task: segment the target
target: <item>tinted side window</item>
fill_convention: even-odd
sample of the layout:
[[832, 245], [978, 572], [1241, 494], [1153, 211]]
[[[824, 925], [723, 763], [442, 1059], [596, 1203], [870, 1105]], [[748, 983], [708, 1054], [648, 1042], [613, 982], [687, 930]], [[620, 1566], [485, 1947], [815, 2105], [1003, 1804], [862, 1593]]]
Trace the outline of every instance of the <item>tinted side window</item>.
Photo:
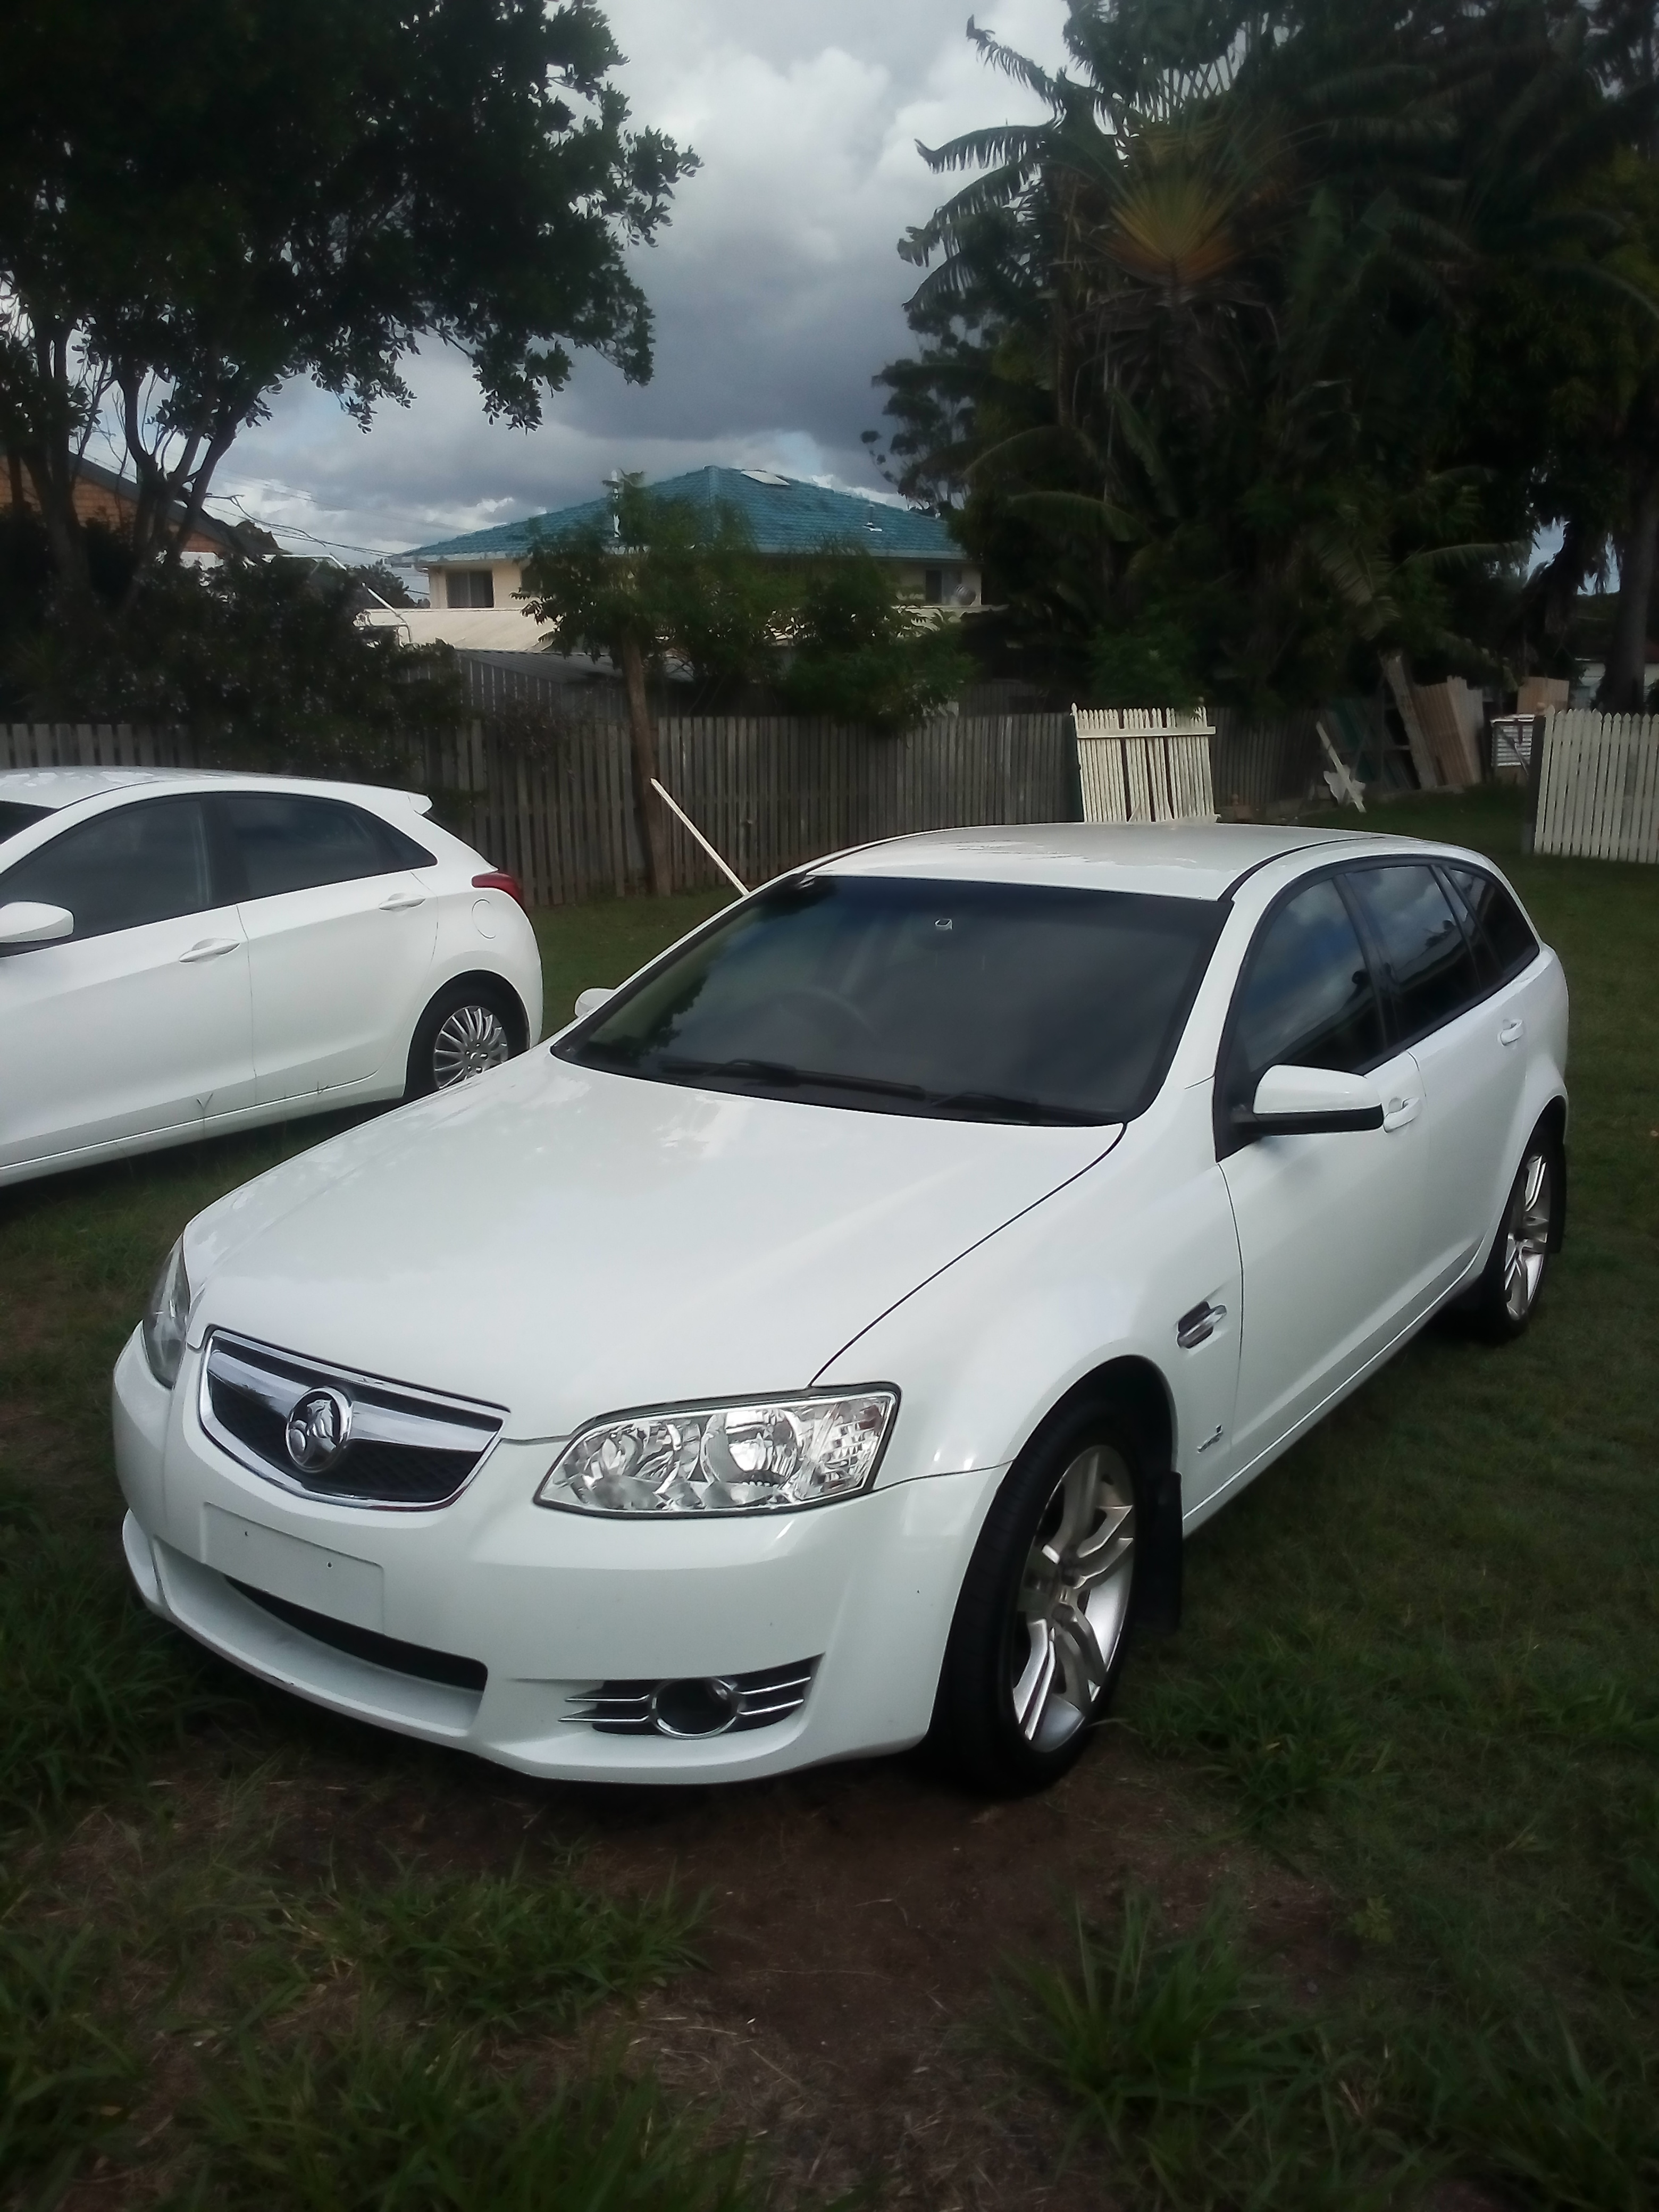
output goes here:
[[1505, 981], [1531, 962], [1539, 951], [1538, 942], [1512, 896], [1493, 879], [1474, 869], [1453, 866], [1445, 871], [1472, 917], [1480, 952], [1491, 964], [1492, 982]]
[[[232, 793], [220, 801], [240, 861], [247, 898], [255, 898], [373, 876], [399, 867], [430, 864], [430, 856], [359, 808], [311, 795], [274, 793]], [[398, 847], [422, 854], [418, 860], [401, 856]]]
[[75, 916], [74, 938], [81, 939], [204, 910], [214, 903], [204, 811], [196, 798], [179, 798], [133, 804], [68, 830], [0, 876], [0, 902], [31, 901], [67, 908]]
[[1327, 878], [1297, 894], [1273, 915], [1249, 954], [1235, 1011], [1225, 1097], [1226, 1106], [1249, 1106], [1262, 1073], [1279, 1063], [1358, 1072], [1382, 1059], [1386, 1048], [1377, 994], [1352, 917], [1334, 884]]
[[1354, 870], [1346, 878], [1375, 934], [1395, 997], [1402, 1045], [1446, 1023], [1480, 997], [1483, 988], [1465, 933], [1431, 867], [1425, 865], [1399, 865]]

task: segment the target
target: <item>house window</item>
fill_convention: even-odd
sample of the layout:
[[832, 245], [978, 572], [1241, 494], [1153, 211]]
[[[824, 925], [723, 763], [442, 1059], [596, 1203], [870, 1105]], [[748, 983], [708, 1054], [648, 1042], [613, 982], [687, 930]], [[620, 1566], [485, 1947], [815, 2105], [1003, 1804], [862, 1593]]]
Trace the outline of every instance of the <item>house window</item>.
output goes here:
[[489, 569], [447, 571], [447, 594], [448, 606], [453, 609], [490, 609], [495, 605], [493, 574]]
[[924, 599], [927, 605], [939, 605], [943, 601], [945, 574], [941, 568], [931, 568], [924, 571]]

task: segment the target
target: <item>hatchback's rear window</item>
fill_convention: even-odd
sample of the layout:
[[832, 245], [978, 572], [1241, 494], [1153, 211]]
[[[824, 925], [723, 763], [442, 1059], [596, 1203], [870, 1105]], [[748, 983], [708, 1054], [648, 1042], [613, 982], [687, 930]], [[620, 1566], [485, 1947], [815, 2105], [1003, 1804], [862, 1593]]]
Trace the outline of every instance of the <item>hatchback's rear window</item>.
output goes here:
[[742, 907], [596, 1016], [559, 1049], [573, 1061], [634, 1076], [883, 1111], [1006, 1121], [1098, 1123], [1122, 1120], [1145, 1109], [1160, 1083], [1224, 915], [1215, 902], [1104, 890], [825, 875], [786, 884]]
[[46, 817], [53, 811], [47, 807], [28, 805], [20, 801], [0, 800], [0, 843]]

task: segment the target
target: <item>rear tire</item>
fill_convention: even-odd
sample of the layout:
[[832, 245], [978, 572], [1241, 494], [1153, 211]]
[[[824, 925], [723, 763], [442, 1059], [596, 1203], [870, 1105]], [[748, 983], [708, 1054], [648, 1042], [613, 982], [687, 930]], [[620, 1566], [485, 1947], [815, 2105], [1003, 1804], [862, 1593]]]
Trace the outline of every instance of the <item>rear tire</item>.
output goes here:
[[435, 994], [416, 1024], [410, 1048], [404, 1098], [412, 1099], [453, 1087], [526, 1050], [526, 1018], [511, 988], [487, 979], [463, 979]]
[[1489, 1258], [1466, 1310], [1471, 1329], [1489, 1342], [1504, 1343], [1517, 1340], [1526, 1330], [1542, 1294], [1550, 1254], [1559, 1244], [1559, 1226], [1565, 1194], [1565, 1164], [1558, 1142], [1542, 1125], [1529, 1139], [1509, 1194]]
[[1109, 1706], [1121, 1668], [1141, 1565], [1136, 1537], [1148, 1522], [1148, 1485], [1133, 1424], [1098, 1401], [1075, 1409], [1027, 1446], [995, 1498], [963, 1579], [941, 1674], [929, 1747], [949, 1769], [974, 1789], [1000, 1796], [1024, 1795], [1048, 1787], [1071, 1768]]

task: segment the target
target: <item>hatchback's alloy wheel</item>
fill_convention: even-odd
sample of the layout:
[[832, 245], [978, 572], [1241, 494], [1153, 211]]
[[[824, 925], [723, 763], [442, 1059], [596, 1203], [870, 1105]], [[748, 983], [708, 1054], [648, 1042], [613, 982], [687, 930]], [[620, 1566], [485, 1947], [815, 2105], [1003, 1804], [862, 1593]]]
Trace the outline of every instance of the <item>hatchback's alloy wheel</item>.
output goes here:
[[498, 1066], [512, 1056], [512, 1040], [498, 1013], [490, 1006], [467, 1002], [455, 1007], [440, 1026], [432, 1043], [432, 1075], [434, 1089], [447, 1089]]

